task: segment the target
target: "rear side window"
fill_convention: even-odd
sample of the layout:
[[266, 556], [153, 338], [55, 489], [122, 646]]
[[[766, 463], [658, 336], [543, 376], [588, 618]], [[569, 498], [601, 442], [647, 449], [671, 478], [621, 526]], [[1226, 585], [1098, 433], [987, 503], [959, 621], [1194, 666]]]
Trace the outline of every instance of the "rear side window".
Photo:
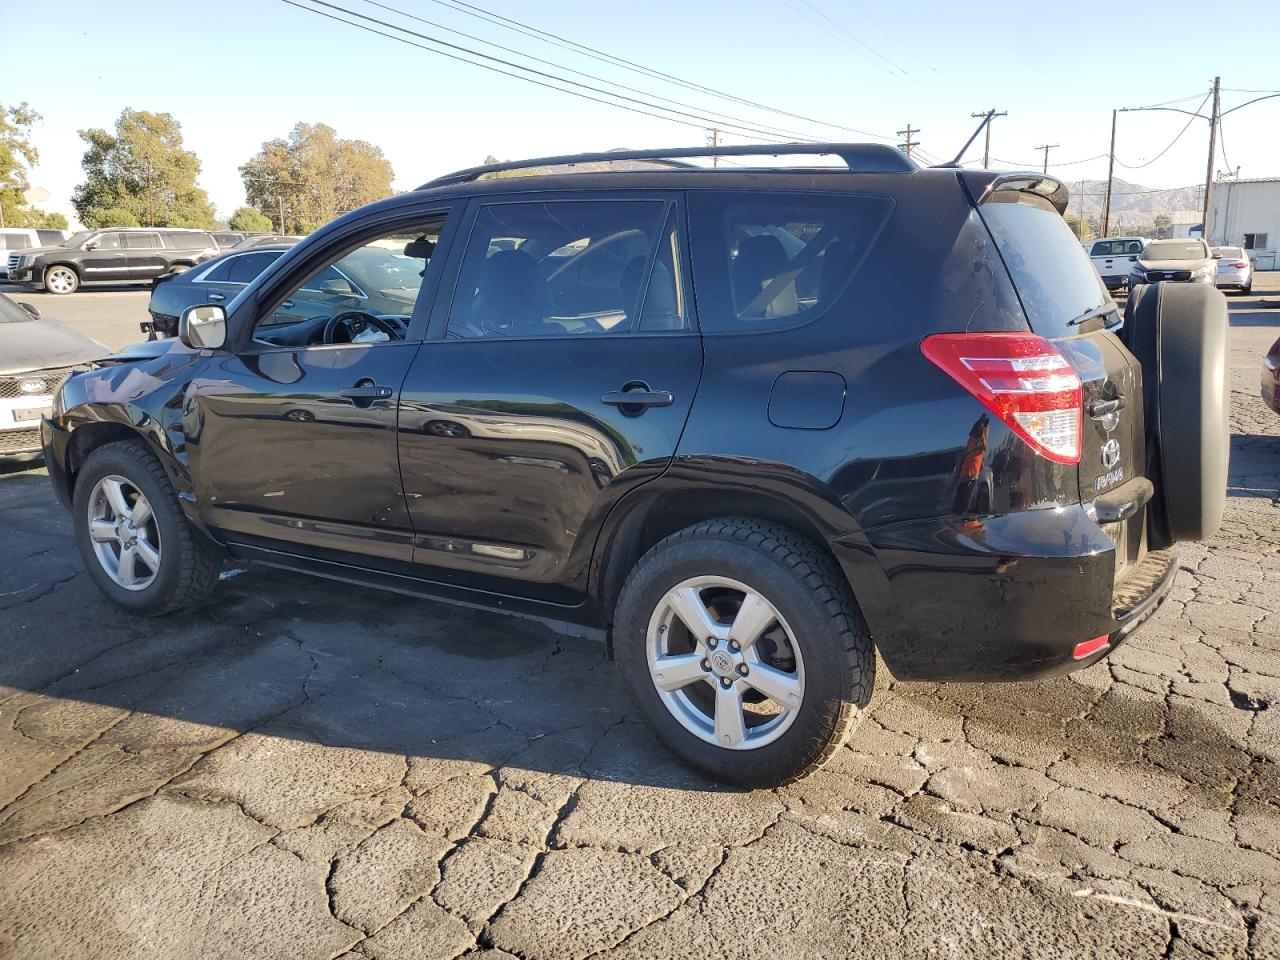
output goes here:
[[[660, 240], [671, 243], [668, 201], [656, 200], [574, 200], [488, 204], [479, 211], [465, 250], [448, 324], [448, 336], [453, 339], [623, 334], [636, 330], [642, 303], [646, 301], [646, 280], [660, 285], [676, 283], [672, 264], [663, 264], [657, 255]], [[684, 322], [680, 303], [671, 290], [654, 294], [645, 329], [683, 329]]]
[[168, 248], [188, 250], [193, 249], [201, 249], [216, 246], [211, 234], [200, 232], [176, 231], [164, 234], [165, 244]]
[[1108, 296], [1097, 273], [1062, 217], [1047, 199], [1039, 195], [1017, 190], [996, 190], [978, 207], [1013, 281], [1033, 332], [1048, 338], [1071, 336], [1094, 329], [1105, 321], [1083, 327], [1070, 322], [1104, 305]]
[[161, 247], [159, 235], [154, 233], [131, 233], [125, 235], [126, 249], [157, 249]]
[[200, 278], [205, 282], [228, 282], [231, 268], [236, 258], [221, 261]]
[[756, 331], [790, 326], [812, 319], [827, 309], [844, 290], [864, 258], [892, 206], [885, 198], [828, 195], [697, 192], [690, 195], [691, 245], [700, 325], [706, 333]]
[[234, 283], [247, 284], [255, 279], [276, 259], [280, 256], [280, 252], [262, 252], [240, 256], [232, 259], [230, 263], [229, 281]]

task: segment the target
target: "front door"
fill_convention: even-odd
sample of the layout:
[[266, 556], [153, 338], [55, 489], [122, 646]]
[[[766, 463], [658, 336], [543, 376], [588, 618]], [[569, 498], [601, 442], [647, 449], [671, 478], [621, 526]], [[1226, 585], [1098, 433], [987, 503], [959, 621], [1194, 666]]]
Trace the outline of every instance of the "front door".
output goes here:
[[[252, 341], [246, 349], [211, 366], [194, 387], [194, 409], [186, 411], [193, 483], [203, 517], [230, 542], [373, 566], [411, 561], [412, 533], [397, 462], [396, 424], [401, 385], [417, 351], [425, 321], [415, 326], [419, 309], [426, 311], [438, 270], [432, 270], [434, 244], [445, 224], [444, 213], [431, 213], [372, 237], [360, 233], [360, 243], [284, 275], [277, 290], [263, 291]], [[368, 281], [398, 292], [405, 308], [398, 314], [372, 313], [317, 302], [303, 319], [278, 308], [316, 275], [357, 255], [381, 265], [366, 274]]]
[[86, 248], [82, 257], [82, 267], [83, 279], [87, 281], [120, 280], [129, 280], [128, 257], [126, 246], [126, 233], [111, 231], [100, 234], [90, 242], [91, 246]]
[[474, 203], [451, 304], [438, 308], [431, 322], [436, 339], [424, 344], [406, 379], [399, 423], [401, 471], [416, 536], [414, 562], [425, 579], [561, 603], [580, 600], [595, 533], [610, 507], [629, 490], [663, 473], [674, 453], [699, 381], [702, 345], [691, 320], [675, 198], [641, 193], [617, 199]]
[[148, 232], [125, 233], [126, 246], [128, 253], [128, 266], [131, 279], [138, 280], [150, 280], [164, 272], [168, 265], [160, 234]]

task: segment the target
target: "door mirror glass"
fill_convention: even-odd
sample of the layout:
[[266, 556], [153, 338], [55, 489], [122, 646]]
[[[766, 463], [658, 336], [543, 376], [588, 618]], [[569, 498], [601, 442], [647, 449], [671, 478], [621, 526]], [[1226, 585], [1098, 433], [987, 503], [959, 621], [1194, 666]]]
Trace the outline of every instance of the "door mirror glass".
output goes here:
[[1222, 254], [1220, 253], [1216, 253], [1212, 254], [1212, 259], [1218, 260], [1222, 259]]
[[195, 349], [218, 349], [224, 346], [226, 339], [226, 315], [223, 307], [216, 305], [199, 305], [186, 308], [180, 317], [179, 328], [179, 338], [186, 345]]
[[344, 279], [330, 279], [322, 282], [319, 288], [321, 293], [329, 295], [348, 297], [355, 296], [355, 291], [349, 282]]

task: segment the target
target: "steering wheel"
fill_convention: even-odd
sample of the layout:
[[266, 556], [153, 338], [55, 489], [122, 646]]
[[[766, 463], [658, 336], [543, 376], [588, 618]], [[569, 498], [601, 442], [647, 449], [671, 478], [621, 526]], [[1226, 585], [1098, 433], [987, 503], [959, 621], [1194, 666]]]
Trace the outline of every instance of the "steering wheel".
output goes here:
[[363, 311], [346, 311], [334, 315], [325, 323], [320, 343], [327, 344], [357, 342], [355, 338], [372, 328], [385, 332], [390, 340], [400, 340], [404, 338], [398, 327], [390, 321]]

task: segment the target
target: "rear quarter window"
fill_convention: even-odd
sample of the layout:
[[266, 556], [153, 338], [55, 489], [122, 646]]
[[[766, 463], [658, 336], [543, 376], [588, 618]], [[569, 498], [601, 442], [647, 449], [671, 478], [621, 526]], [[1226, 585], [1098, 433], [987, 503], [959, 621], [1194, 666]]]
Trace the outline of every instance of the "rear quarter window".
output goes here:
[[1104, 324], [1102, 320], [1082, 327], [1070, 322], [1107, 303], [1108, 295], [1095, 269], [1062, 217], [1046, 198], [1023, 190], [997, 190], [990, 194], [979, 207], [979, 212], [991, 233], [1034, 332], [1048, 338], [1073, 336]]
[[171, 249], [190, 250], [207, 248], [216, 246], [211, 234], [200, 232], [184, 232], [167, 233], [163, 235], [166, 246]]
[[881, 197], [819, 194], [696, 192], [690, 195], [691, 247], [699, 321], [705, 333], [731, 333], [779, 329], [810, 321], [826, 311], [844, 290], [866, 256], [892, 208], [891, 200]]

